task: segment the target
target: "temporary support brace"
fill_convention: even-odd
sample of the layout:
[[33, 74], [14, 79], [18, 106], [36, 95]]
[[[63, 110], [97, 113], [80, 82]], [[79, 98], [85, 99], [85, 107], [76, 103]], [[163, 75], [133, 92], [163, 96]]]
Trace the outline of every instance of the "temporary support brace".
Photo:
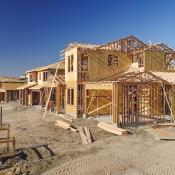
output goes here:
[[89, 109], [94, 96], [96, 91], [94, 91], [89, 104], [87, 109], [87, 113]]
[[54, 76], [52, 80], [51, 87], [49, 94], [49, 95], [46, 105], [45, 110], [43, 116], [43, 120], [45, 118], [47, 109], [49, 104], [50, 99], [52, 92], [55, 79], [56, 75], [57, 75], [58, 71], [59, 64], [57, 64], [56, 70]]
[[109, 103], [98, 108], [94, 110], [89, 112], [88, 115], [97, 111], [103, 108], [112, 104], [112, 102]]

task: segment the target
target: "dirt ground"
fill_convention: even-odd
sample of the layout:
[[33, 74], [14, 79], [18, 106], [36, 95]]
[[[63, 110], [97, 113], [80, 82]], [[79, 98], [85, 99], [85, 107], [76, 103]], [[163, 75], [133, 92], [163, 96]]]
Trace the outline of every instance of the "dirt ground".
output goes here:
[[42, 119], [43, 112], [39, 108], [25, 107], [15, 103], [3, 104], [3, 122], [11, 124], [11, 135], [16, 137], [17, 157], [12, 160], [3, 160], [5, 164], [13, 166], [5, 170], [1, 168], [0, 174], [5, 174], [5, 172], [10, 172], [17, 175], [23, 174], [24, 175], [41, 175], [39, 174], [48, 175], [175, 175], [175, 141], [156, 141], [141, 129], [137, 130], [136, 134], [125, 136], [116, 136], [106, 132], [96, 127], [96, 121], [91, 120], [79, 119], [72, 122], [75, 127], [80, 126], [85, 126], [89, 127], [94, 138], [95, 142], [90, 145], [83, 145], [80, 138], [79, 133], [65, 130], [54, 125], [55, 121], [60, 118], [54, 114], [48, 113], [45, 119]]

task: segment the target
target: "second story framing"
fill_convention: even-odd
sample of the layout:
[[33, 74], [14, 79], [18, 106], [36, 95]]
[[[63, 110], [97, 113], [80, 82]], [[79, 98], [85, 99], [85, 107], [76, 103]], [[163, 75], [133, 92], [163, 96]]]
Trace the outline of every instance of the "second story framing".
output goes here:
[[37, 83], [39, 85], [43, 85], [48, 83], [49, 82], [49, 78], [50, 78], [55, 75], [56, 69], [58, 69], [57, 72], [58, 75], [64, 75], [64, 70], [65, 68], [64, 61], [61, 61], [61, 62], [53, 64], [51, 64], [46, 66], [40, 67], [30, 70], [26, 72], [25, 72], [27, 79], [28, 84], [35, 84]]

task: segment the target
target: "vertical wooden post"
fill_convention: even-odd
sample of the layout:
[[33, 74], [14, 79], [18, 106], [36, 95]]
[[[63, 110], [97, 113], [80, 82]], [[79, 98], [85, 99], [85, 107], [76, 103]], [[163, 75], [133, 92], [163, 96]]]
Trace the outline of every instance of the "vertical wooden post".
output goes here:
[[21, 90], [19, 90], [19, 94], [18, 99], [19, 97], [18, 101], [19, 99], [19, 104], [21, 104]]
[[28, 89], [25, 89], [25, 105], [28, 106]]
[[87, 90], [88, 89], [84, 88], [84, 103], [83, 107], [84, 105], [83, 112], [86, 116], [87, 112]]
[[5, 91], [5, 101], [7, 104], [7, 91]]
[[39, 105], [43, 106], [42, 105], [42, 91], [44, 90], [40, 89], [39, 92]]
[[125, 86], [123, 83], [122, 88], [122, 95], [123, 93], [122, 99], [123, 103], [122, 108], [122, 123], [125, 123], [125, 94], [126, 96], [125, 90]]
[[0, 123], [2, 126], [2, 105], [0, 108]]
[[61, 85], [58, 85], [56, 89], [57, 99], [57, 105], [56, 103], [57, 108], [57, 112], [61, 112], [61, 105], [62, 107], [61, 102], [61, 97], [62, 99], [61, 90]]
[[110, 116], [112, 119], [112, 102], [110, 105]]
[[16, 142], [14, 137], [13, 139], [13, 151], [14, 155], [16, 151]]
[[[7, 139], [7, 140], [11, 139], [10, 138], [10, 125], [8, 124]], [[7, 142], [7, 152], [9, 152], [9, 142], [8, 140]]]
[[[163, 92], [163, 88], [162, 86], [162, 90], [163, 102], [163, 114], [165, 117], [165, 94]], [[165, 90], [165, 86], [163, 84], [164, 88]], [[166, 91], [165, 92], [166, 94]]]
[[119, 105], [118, 101], [119, 101], [118, 84], [113, 84], [112, 95], [112, 122], [117, 124], [118, 126], [119, 122], [119, 108], [118, 103]]
[[21, 90], [21, 104], [24, 105], [24, 90]]
[[25, 88], [23, 91], [23, 104], [26, 105], [26, 99], [25, 92]]
[[175, 115], [175, 85], [172, 85], [172, 93], [171, 91], [172, 97], [172, 105], [171, 103], [173, 118]]
[[98, 101], [98, 95], [97, 98], [97, 118], [98, 116], [98, 110], [99, 106]]

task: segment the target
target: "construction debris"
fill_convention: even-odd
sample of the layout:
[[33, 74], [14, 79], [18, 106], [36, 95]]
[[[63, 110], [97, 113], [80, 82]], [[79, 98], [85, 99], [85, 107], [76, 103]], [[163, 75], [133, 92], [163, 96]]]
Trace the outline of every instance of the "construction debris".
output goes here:
[[69, 123], [59, 120], [57, 120], [55, 124], [55, 125], [65, 129], [70, 130], [74, 132], [77, 132], [77, 129], [69, 124]]
[[118, 128], [118, 127], [111, 124], [109, 124], [104, 122], [100, 122], [97, 124], [97, 128], [98, 127], [102, 129], [107, 131], [116, 135], [121, 135], [128, 134], [128, 131], [124, 129], [120, 128]]
[[79, 127], [78, 130], [80, 134], [81, 139], [83, 144], [91, 144], [93, 142], [93, 138], [89, 128], [85, 127]]

